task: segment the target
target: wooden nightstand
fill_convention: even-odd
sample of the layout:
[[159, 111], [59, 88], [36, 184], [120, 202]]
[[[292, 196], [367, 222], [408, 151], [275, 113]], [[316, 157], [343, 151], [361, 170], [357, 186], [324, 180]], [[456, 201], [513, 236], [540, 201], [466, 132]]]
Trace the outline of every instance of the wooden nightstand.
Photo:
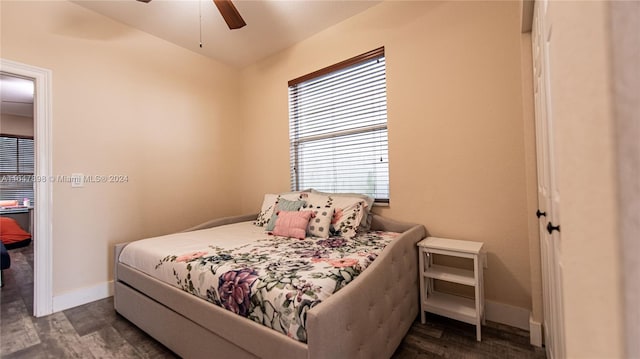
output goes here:
[[[421, 306], [421, 321], [424, 325], [426, 311], [476, 325], [477, 340], [481, 342], [481, 326], [484, 322], [483, 255], [482, 251], [483, 243], [470, 241], [429, 237], [418, 243], [419, 251], [420, 298]], [[471, 299], [459, 296], [435, 291], [434, 280], [440, 280], [475, 287], [475, 298]], [[433, 258], [435, 254], [439, 255], [473, 259], [473, 270], [462, 269], [438, 264], [434, 264]]]

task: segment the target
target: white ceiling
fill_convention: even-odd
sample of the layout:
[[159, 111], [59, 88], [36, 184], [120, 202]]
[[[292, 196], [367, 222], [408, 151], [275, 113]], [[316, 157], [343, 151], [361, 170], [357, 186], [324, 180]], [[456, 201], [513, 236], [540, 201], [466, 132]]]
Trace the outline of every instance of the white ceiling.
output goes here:
[[17, 77], [0, 74], [0, 95], [1, 101], [0, 108], [0, 112], [4, 114], [28, 117], [33, 118], [33, 108], [34, 86], [33, 81], [24, 79]]
[[[377, 0], [234, 0], [235, 5], [247, 25], [240, 29], [230, 31], [212, 0], [153, 0], [148, 3], [132, 0], [111, 1], [99, 0], [71, 0], [76, 4], [185, 48], [238, 68], [244, 67], [290, 46], [356, 14], [381, 2]], [[200, 32], [202, 32], [202, 48], [200, 48]]]

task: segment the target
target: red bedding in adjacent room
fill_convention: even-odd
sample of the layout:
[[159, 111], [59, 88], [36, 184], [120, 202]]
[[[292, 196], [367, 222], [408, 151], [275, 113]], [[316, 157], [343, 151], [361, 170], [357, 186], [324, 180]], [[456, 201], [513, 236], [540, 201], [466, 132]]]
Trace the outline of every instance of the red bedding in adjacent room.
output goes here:
[[23, 230], [14, 219], [7, 217], [0, 217], [0, 239], [5, 246], [9, 249], [18, 247], [20, 244], [24, 243], [28, 244], [31, 239], [31, 234]]

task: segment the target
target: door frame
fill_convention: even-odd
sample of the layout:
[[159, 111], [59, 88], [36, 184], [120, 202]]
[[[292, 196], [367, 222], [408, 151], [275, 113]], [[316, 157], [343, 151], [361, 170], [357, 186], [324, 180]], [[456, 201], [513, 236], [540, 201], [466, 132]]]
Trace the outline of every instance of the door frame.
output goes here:
[[34, 80], [34, 118], [35, 168], [35, 185], [34, 227], [32, 231], [34, 251], [34, 316], [39, 317], [51, 314], [53, 310], [52, 275], [53, 271], [52, 250], [52, 139], [52, 70], [37, 67], [5, 59], [0, 59], [0, 71], [12, 75], [28, 78]]
[[640, 263], [636, 256], [640, 249], [640, 244], [637, 240], [637, 235], [640, 231], [640, 223], [637, 219], [637, 209], [640, 202], [640, 193], [637, 189], [637, 180], [640, 175], [640, 144], [637, 138], [638, 130], [637, 121], [640, 108], [636, 91], [640, 86], [640, 71], [637, 66], [640, 56], [637, 50], [640, 43], [640, 35], [637, 31], [637, 25], [640, 20], [640, 3], [611, 3], [610, 19], [612, 40], [614, 109], [616, 115], [615, 122], [617, 137], [617, 150], [616, 159], [618, 167], [618, 200], [621, 246], [624, 300], [625, 300], [624, 310], [626, 349], [625, 356], [631, 358], [640, 357], [640, 322], [636, 319], [640, 317], [640, 309], [637, 305], [640, 295]]

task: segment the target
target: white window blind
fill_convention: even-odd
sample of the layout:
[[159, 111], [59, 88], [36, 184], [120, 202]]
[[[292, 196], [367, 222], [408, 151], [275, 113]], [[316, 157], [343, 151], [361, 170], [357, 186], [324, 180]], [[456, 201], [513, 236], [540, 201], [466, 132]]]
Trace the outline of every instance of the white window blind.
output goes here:
[[34, 173], [34, 139], [3, 135], [0, 138], [0, 199], [5, 200], [17, 200], [21, 203], [24, 198], [28, 198], [34, 203], [34, 184], [31, 177]]
[[388, 202], [389, 196], [386, 84], [384, 48], [380, 48], [289, 82], [289, 104], [291, 167], [291, 186], [293, 190], [312, 188], [329, 192], [352, 192], [368, 194], [380, 202]]

